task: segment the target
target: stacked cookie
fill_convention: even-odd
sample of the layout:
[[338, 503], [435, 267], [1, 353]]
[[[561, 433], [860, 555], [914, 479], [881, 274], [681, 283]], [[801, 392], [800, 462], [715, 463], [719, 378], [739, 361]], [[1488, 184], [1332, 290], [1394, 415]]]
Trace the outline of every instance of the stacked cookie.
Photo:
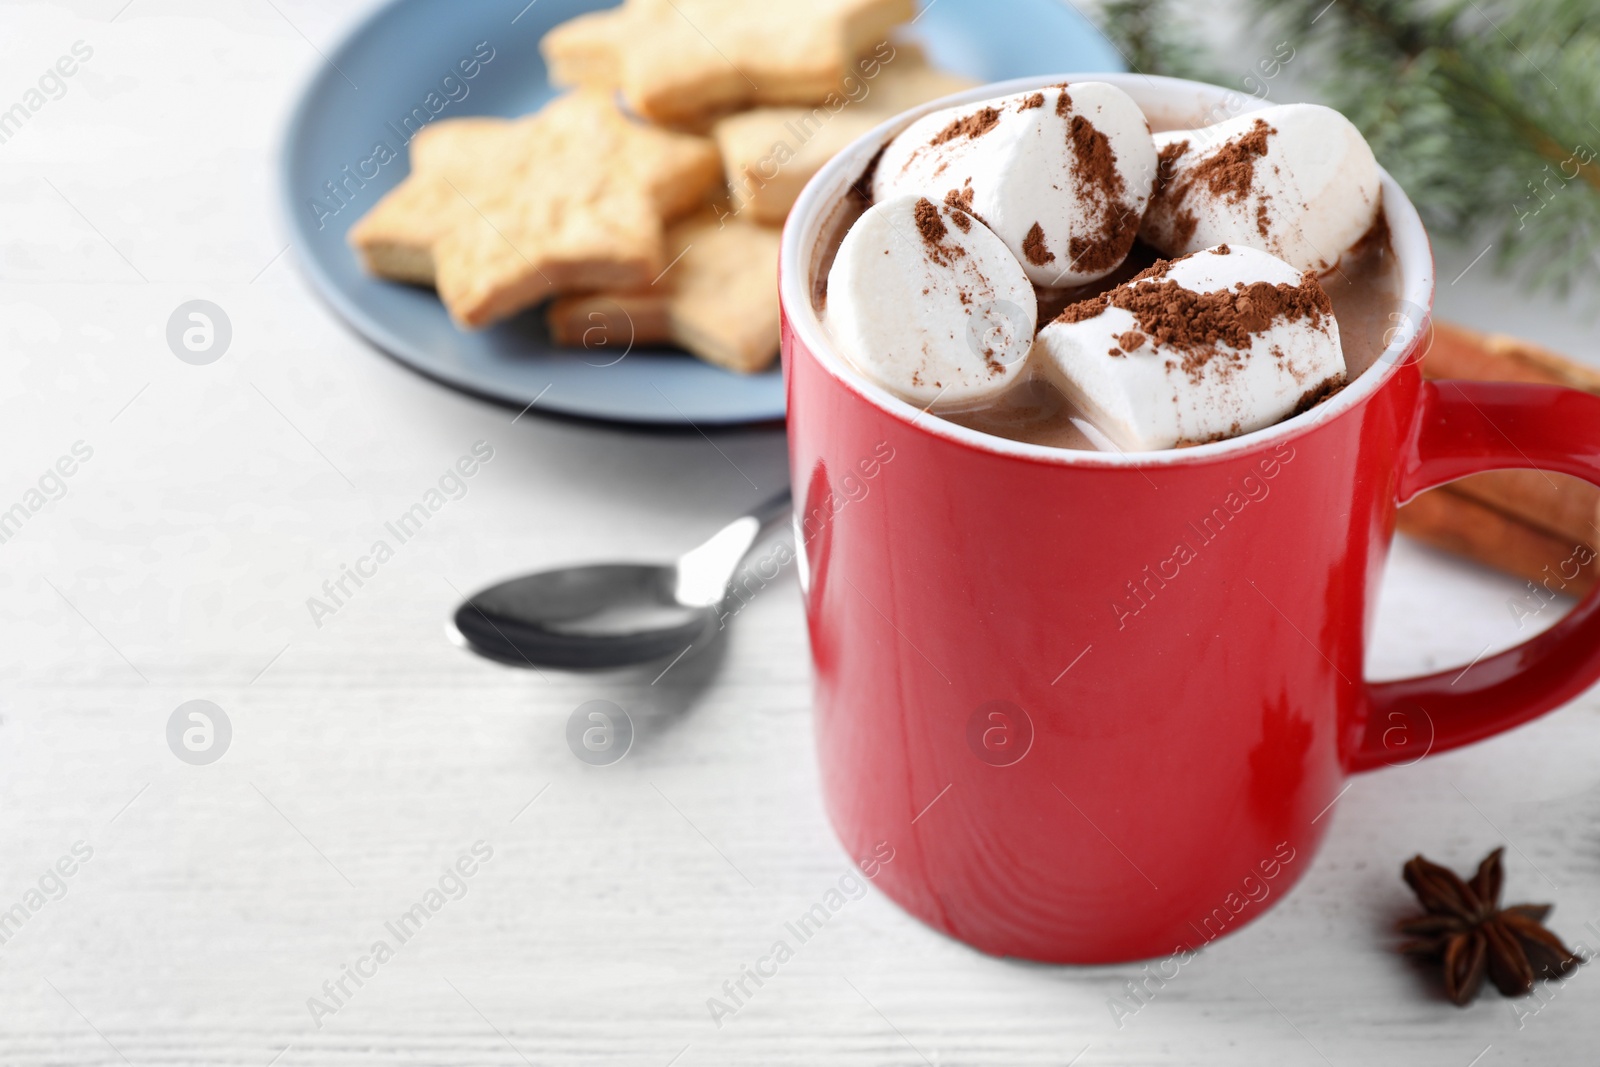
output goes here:
[[753, 3], [748, 0], [625, 0], [622, 6], [578, 17], [549, 32], [542, 44], [553, 83], [572, 90], [525, 119], [444, 119], [424, 129], [411, 142], [411, 174], [351, 230], [350, 239], [369, 271], [386, 279], [434, 287], [458, 326], [482, 329], [541, 304], [558, 345], [677, 344], [709, 362], [739, 372], [758, 372], [773, 363], [778, 347], [777, 263], [781, 225], [804, 184], [827, 160], [866, 130], [906, 108], [967, 87], [969, 82], [932, 70], [915, 47], [890, 40], [890, 32], [916, 14], [914, 0], [808, 0], [804, 3]]

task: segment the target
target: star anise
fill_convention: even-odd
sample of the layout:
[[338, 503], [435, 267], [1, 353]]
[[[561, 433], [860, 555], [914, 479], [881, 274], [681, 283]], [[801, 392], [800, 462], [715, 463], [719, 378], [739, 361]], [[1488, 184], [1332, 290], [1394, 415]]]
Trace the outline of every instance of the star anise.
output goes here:
[[1524, 904], [1501, 908], [1499, 904], [1503, 881], [1502, 847], [1485, 858], [1470, 882], [1418, 855], [1405, 864], [1403, 877], [1424, 907], [1426, 915], [1401, 922], [1399, 929], [1414, 938], [1399, 947], [1405, 954], [1442, 963], [1446, 995], [1457, 1005], [1466, 1005], [1477, 996], [1486, 975], [1505, 997], [1528, 995], [1539, 978], [1563, 978], [1584, 961], [1542, 925], [1552, 906]]

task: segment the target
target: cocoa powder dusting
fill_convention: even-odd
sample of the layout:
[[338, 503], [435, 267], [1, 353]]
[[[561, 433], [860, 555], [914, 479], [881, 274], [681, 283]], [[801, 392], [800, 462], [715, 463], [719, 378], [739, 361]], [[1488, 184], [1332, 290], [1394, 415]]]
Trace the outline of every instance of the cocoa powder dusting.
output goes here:
[[1182, 247], [1190, 244], [1198, 227], [1199, 219], [1192, 211], [1186, 209], [1173, 216], [1172, 239], [1176, 246]]
[[931, 245], [939, 245], [947, 235], [948, 231], [937, 208], [931, 201], [924, 197], [920, 199], [914, 208], [914, 216], [918, 229], [925, 241]]
[[[1189, 185], [1203, 181], [1213, 194], [1237, 203], [1249, 195], [1254, 179], [1256, 162], [1267, 154], [1269, 137], [1279, 132], [1264, 120], [1257, 119], [1249, 132], [1236, 140], [1226, 143], [1217, 151], [1197, 164], [1191, 173]], [[1187, 187], [1179, 193], [1180, 200]]]
[[1082, 115], [1074, 115], [1069, 125], [1069, 136], [1074, 156], [1072, 170], [1086, 207], [1092, 204], [1099, 208], [1100, 230], [1087, 237], [1072, 237], [1068, 248], [1074, 271], [1101, 273], [1112, 269], [1125, 258], [1140, 228], [1142, 216], [1125, 201], [1126, 185], [1116, 166], [1116, 156], [1107, 137]]
[[1048, 250], [1045, 234], [1040, 223], [1035, 222], [1026, 235], [1023, 245], [1023, 250], [1029, 263], [1036, 266], [1041, 266], [1054, 261], [1057, 257]]
[[1178, 261], [1163, 259], [1158, 259], [1151, 265], [1129, 279], [1129, 283], [1142, 281], [1165, 278], [1175, 263], [1186, 257], [1181, 257]]
[[[1202, 253], [1196, 252], [1170, 259], [1158, 258], [1146, 268], [1129, 278], [1126, 283], [1162, 279], [1167, 277], [1173, 267]], [[1231, 249], [1226, 243], [1206, 251], [1215, 255], [1231, 255]]]
[[973, 208], [974, 192], [969, 179], [966, 186], [959, 190], [953, 189], [947, 192], [944, 201], [945, 206], [951, 210], [954, 223], [964, 232], [970, 232], [971, 222], [969, 218], [984, 221]]
[[[1304, 272], [1298, 285], [1257, 283], [1219, 292], [1197, 293], [1167, 279], [1125, 285], [1100, 296], [1068, 306], [1055, 321], [1072, 324], [1094, 318], [1112, 306], [1132, 313], [1144, 334], [1157, 344], [1183, 354], [1182, 368], [1197, 382], [1206, 367], [1219, 359], [1231, 367], [1243, 364], [1242, 352], [1251, 349], [1253, 335], [1264, 332], [1278, 322], [1307, 320], [1314, 329], [1321, 326], [1325, 317], [1332, 317], [1332, 304], [1313, 272]], [[1159, 263], [1146, 274], [1161, 279], [1168, 264]], [[1118, 341], [1129, 351], [1134, 351], [1125, 342], [1132, 339], [1126, 335]]]
[[1074, 270], [1101, 273], [1112, 269], [1126, 258], [1123, 248], [1130, 247], [1138, 229], [1138, 221], [1135, 216], [1131, 232], [1124, 226], [1118, 225], [1118, 219], [1109, 220], [1099, 236], [1093, 239], [1077, 237], [1071, 239], [1068, 250]]
[[[1198, 162], [1180, 179], [1177, 162], [1191, 149], [1188, 141], [1171, 143], [1159, 151], [1154, 199], [1167, 201], [1172, 208], [1171, 243], [1181, 247], [1191, 244], [1200, 221], [1191, 209], [1179, 209], [1193, 188], [1203, 183], [1213, 195], [1237, 204], [1251, 194], [1257, 161], [1267, 154], [1270, 137], [1278, 132], [1264, 120], [1257, 119], [1251, 129], [1241, 137], [1227, 143]], [[1257, 230], [1262, 237], [1269, 237], [1270, 219], [1264, 202], [1258, 204], [1255, 219]]]
[[1110, 293], [1067, 305], [1053, 322], [1067, 324], [1072, 324], [1092, 319], [1100, 315], [1110, 306]]
[[1154, 188], [1154, 196], [1161, 196], [1175, 178], [1177, 161], [1189, 151], [1190, 143], [1186, 140], [1168, 144], [1159, 150], [1158, 156], [1156, 180]]
[[1056, 114], [1060, 117], [1066, 118], [1071, 111], [1072, 103], [1071, 97], [1067, 91], [1067, 84], [1064, 83], [1058, 87], [1061, 90], [1059, 94], [1056, 106]]
[[949, 124], [930, 142], [930, 146], [940, 146], [962, 137], [973, 139], [979, 138], [994, 128], [999, 122], [1001, 115], [1000, 111], [991, 107], [985, 107], [977, 112], [963, 117]]
[[1045, 98], [1043, 93], [1039, 92], [1023, 100], [1018, 107], [1019, 114], [1028, 110], [1044, 108]]
[[966, 255], [966, 250], [958, 245], [943, 244], [950, 232], [937, 206], [925, 197], [919, 199], [914, 208], [914, 220], [925, 245], [925, 251], [931, 261], [942, 267], [952, 267], [953, 261]]
[[1110, 196], [1120, 197], [1124, 191], [1124, 183], [1116, 168], [1116, 157], [1107, 137], [1084, 116], [1074, 115], [1069, 126], [1069, 136], [1074, 153], [1074, 173], [1082, 181]]

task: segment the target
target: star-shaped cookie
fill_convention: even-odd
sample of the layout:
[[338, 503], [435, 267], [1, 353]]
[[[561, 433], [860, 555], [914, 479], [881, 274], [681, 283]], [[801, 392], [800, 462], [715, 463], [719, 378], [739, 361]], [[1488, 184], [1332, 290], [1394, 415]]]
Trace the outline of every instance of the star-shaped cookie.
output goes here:
[[438, 121], [420, 130], [411, 140], [411, 176], [389, 193], [350, 230], [349, 240], [371, 273], [392, 280], [432, 286], [435, 280], [432, 250], [434, 243], [455, 226], [471, 219], [472, 208], [456, 190], [471, 185], [477, 175], [492, 172], [498, 165], [494, 157], [513, 142], [511, 136], [519, 124], [510, 120], [474, 117]]
[[704, 203], [721, 178], [720, 157], [708, 139], [654, 129], [628, 119], [604, 95], [579, 91], [557, 99], [533, 116], [510, 122], [476, 119], [434, 125], [414, 142], [413, 173], [352, 230], [351, 240], [373, 272], [400, 280], [433, 283], [457, 324], [474, 329], [486, 327], [559, 293], [608, 288], [643, 288], [667, 266], [664, 224]]
[[742, 373], [754, 373], [769, 367], [778, 350], [780, 317], [777, 276], [781, 231], [712, 211], [691, 216], [670, 228], [667, 238], [669, 254], [678, 258], [654, 284], [636, 291], [611, 291], [557, 299], [546, 314], [554, 342], [620, 358], [632, 347], [663, 343], [677, 344], [707, 362]]
[[883, 121], [920, 104], [975, 86], [977, 82], [931, 68], [919, 47], [897, 41], [857, 61], [858, 76], [851, 94], [828, 98], [819, 108], [762, 107], [719, 119], [712, 130], [724, 160], [728, 183], [741, 213], [749, 212], [757, 222], [781, 225], [807, 182], [839, 151]]
[[749, 105], [819, 104], [830, 92], [842, 91], [854, 61], [886, 38], [891, 29], [915, 16], [915, 0], [625, 0], [621, 7], [579, 16], [553, 29], [541, 43], [554, 84], [582, 86], [620, 92], [631, 111], [655, 122], [692, 126], [713, 115]]

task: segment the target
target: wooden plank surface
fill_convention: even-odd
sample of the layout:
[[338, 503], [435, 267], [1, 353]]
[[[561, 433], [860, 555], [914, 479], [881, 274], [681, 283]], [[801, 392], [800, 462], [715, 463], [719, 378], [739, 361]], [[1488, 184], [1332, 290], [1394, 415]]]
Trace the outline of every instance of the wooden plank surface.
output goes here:
[[[97, 50], [74, 83], [0, 153], [0, 505], [8, 506], [80, 440], [94, 449], [65, 491], [0, 548], [0, 910], [46, 881], [49, 899], [0, 945], [0, 1065], [44, 1065], [711, 1064], [1483, 1064], [1590, 1061], [1600, 1029], [1600, 978], [1588, 967], [1541, 1002], [1451, 1008], [1392, 951], [1391, 922], [1411, 907], [1398, 868], [1417, 849], [1460, 868], [1507, 843], [1510, 896], [1556, 903], [1553, 925], [1572, 940], [1600, 947], [1600, 700], [1593, 694], [1518, 733], [1469, 750], [1358, 780], [1339, 805], [1327, 847], [1304, 882], [1263, 920], [1207, 949], [1132, 1014], [1112, 1010], [1141, 967], [1051, 968], [985, 958], [920, 926], [874, 891], [848, 905], [733, 1017], [716, 1026], [706, 1004], [847, 866], [822, 813], [810, 735], [808, 650], [792, 573], [767, 588], [737, 619], [719, 656], [683, 662], [662, 678], [518, 673], [471, 660], [441, 636], [455, 593], [527, 567], [594, 557], [661, 557], [695, 541], [784, 477], [781, 434], [644, 437], [522, 417], [445, 392], [354, 340], [307, 289], [271, 217], [277, 130], [292, 93], [360, 4], [172, 3], [84, 2], [7, 5], [0, 15], [0, 94], [15, 94], [80, 38]], [[1463, 663], [1552, 623], [1562, 606], [1518, 620], [1519, 584], [1402, 544], [1384, 593], [1372, 672], [1389, 676]], [[335, 615], [314, 622], [306, 603], [478, 440], [493, 444], [495, 459]], [[480, 841], [493, 855], [329, 1016], [307, 1007]], [[640, 726], [635, 750], [613, 767], [584, 766], [564, 746], [566, 718], [590, 698], [623, 704]], [[198, 295], [224, 306], [236, 329], [233, 351], [209, 368], [179, 364], [162, 339], [171, 309]], [[193, 698], [222, 706], [234, 730], [226, 757], [208, 767], [181, 763], [166, 744], [168, 716]], [[1547, 325], [1546, 343], [1571, 351], [1582, 321], [1562, 309], [1512, 307], [1484, 269], [1445, 297], [1464, 309]], [[79, 842], [93, 854], [57, 886], [49, 873]]]

